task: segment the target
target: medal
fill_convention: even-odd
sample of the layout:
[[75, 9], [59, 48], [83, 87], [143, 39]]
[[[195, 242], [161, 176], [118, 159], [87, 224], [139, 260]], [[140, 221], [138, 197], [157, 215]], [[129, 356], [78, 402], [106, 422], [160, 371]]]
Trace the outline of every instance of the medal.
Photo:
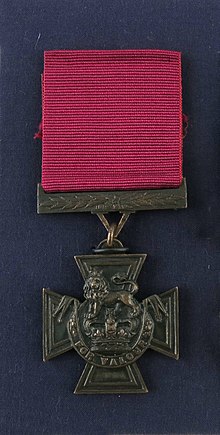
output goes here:
[[[82, 297], [80, 301], [73, 294], [63, 295], [57, 290], [43, 289], [43, 359], [46, 361], [70, 350], [75, 350], [87, 363], [74, 391], [79, 394], [108, 393], [144, 393], [148, 391], [136, 362], [149, 348], [175, 359], [179, 359], [179, 325], [178, 288], [175, 287], [160, 294], [149, 294], [145, 288], [142, 302], [138, 296], [138, 277], [147, 255], [131, 253], [119, 240], [119, 235], [131, 214], [141, 210], [182, 209], [187, 206], [186, 182], [182, 175], [182, 147], [183, 135], [181, 80], [181, 58], [178, 52], [158, 50], [72, 50], [45, 52], [42, 86], [43, 107], [42, 126], [42, 182], [38, 185], [37, 200], [38, 213], [58, 213], [89, 212], [97, 215], [107, 232], [105, 239], [87, 255], [76, 256], [75, 260], [82, 276]], [[119, 223], [109, 223], [108, 214], [112, 212], [119, 212]]]

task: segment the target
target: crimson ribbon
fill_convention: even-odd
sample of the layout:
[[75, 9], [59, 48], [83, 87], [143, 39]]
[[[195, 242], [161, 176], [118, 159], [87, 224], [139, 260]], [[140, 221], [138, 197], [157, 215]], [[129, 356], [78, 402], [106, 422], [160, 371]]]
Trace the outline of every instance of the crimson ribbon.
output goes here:
[[43, 135], [42, 186], [46, 192], [63, 191], [142, 189], [149, 188], [178, 187], [182, 180], [182, 142], [183, 138], [182, 123], [181, 60], [181, 53], [172, 51], [156, 50], [64, 50], [60, 51], [46, 51], [44, 57], [44, 70], [42, 84], [43, 107], [42, 128]]

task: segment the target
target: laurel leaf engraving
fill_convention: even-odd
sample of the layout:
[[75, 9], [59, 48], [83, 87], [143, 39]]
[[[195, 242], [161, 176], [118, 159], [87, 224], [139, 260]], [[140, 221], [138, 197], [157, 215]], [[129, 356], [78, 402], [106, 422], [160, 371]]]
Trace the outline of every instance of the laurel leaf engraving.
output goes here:
[[172, 209], [185, 208], [187, 204], [186, 195], [186, 186], [184, 182], [181, 187], [176, 189], [144, 190], [123, 191], [83, 192], [76, 192], [45, 193], [39, 185], [38, 196], [38, 207], [39, 213], [56, 213], [80, 211], [105, 212], [114, 211], [131, 211], [149, 209]]

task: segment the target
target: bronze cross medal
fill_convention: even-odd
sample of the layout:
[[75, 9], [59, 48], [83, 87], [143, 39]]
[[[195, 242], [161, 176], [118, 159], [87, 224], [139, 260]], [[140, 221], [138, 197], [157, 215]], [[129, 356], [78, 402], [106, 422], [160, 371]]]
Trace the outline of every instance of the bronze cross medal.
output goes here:
[[84, 301], [80, 302], [72, 296], [62, 295], [48, 289], [43, 289], [43, 356], [46, 361], [74, 348], [87, 363], [74, 392], [78, 394], [109, 393], [144, 393], [148, 391], [135, 361], [149, 348], [178, 360], [179, 354], [178, 329], [178, 288], [176, 287], [159, 295], [152, 295], [146, 298], [141, 302], [135, 298], [138, 291], [137, 279], [147, 254], [129, 254], [116, 237], [129, 216], [124, 214], [118, 226], [109, 225], [104, 215], [98, 215], [108, 230], [108, 237], [95, 249], [93, 255], [76, 256], [75, 259], [84, 280], [83, 293]]

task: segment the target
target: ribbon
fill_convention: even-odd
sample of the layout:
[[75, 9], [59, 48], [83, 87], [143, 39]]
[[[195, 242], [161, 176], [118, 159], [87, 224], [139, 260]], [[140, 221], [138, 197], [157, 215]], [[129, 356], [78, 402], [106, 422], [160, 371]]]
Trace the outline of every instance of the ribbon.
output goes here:
[[61, 51], [46, 51], [44, 57], [44, 71], [42, 81], [43, 114], [42, 119], [42, 135], [41, 128], [36, 137], [42, 136], [42, 184], [44, 190], [48, 192], [61, 191], [106, 190], [174, 188], [180, 186], [182, 179], [182, 144], [183, 136], [181, 80], [181, 53], [172, 51], [153, 50], [63, 50]]

